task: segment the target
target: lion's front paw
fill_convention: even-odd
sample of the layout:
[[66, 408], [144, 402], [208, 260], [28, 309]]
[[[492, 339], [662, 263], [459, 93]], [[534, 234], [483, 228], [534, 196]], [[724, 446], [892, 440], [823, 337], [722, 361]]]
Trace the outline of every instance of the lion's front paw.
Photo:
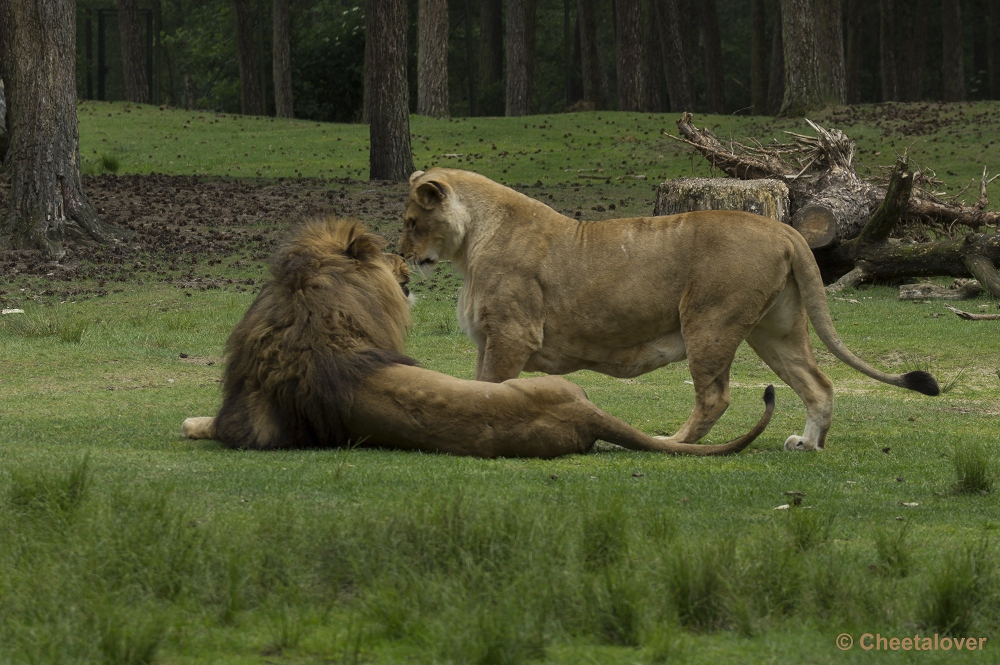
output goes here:
[[784, 444], [784, 449], [787, 451], [812, 451], [821, 450], [814, 442], [809, 441], [798, 435], [791, 435], [786, 440]]
[[182, 426], [182, 433], [186, 438], [195, 439], [209, 439], [214, 437], [214, 417], [192, 417], [184, 420]]

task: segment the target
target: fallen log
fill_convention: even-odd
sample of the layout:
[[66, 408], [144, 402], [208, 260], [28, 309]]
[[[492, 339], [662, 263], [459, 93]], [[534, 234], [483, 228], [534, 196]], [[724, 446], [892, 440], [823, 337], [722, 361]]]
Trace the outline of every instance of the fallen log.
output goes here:
[[979, 314], [967, 312], [958, 309], [950, 306], [945, 306], [960, 318], [968, 320], [1000, 320], [1000, 314]]
[[[734, 141], [722, 142], [708, 130], [695, 127], [690, 113], [684, 113], [677, 123], [680, 136], [666, 135], [697, 149], [711, 164], [735, 179], [780, 179], [788, 185], [792, 225], [802, 233], [813, 249], [823, 249], [855, 237], [885, 199], [885, 188], [858, 177], [854, 164], [855, 142], [838, 130], [824, 128], [807, 120], [817, 135], [811, 136], [789, 133], [794, 138], [791, 143], [764, 146], [759, 143], [748, 145]], [[986, 185], [993, 181], [984, 170], [980, 185], [980, 198], [973, 207], [941, 200], [922, 187], [916, 187], [901, 215], [902, 221], [931, 224], [947, 232], [957, 223], [974, 230], [1000, 223], [1000, 212], [987, 210]]]
[[669, 215], [699, 210], [740, 210], [772, 218], [785, 223], [789, 223], [789, 212], [788, 189], [783, 182], [776, 180], [747, 180], [708, 178], [678, 178], [665, 181], [658, 188], [653, 215]]
[[899, 287], [899, 300], [928, 300], [932, 299], [955, 300], [966, 300], [978, 297], [983, 291], [983, 287], [977, 280], [961, 279], [956, 279], [950, 287], [943, 287], [928, 282], [913, 284], [904, 284]]

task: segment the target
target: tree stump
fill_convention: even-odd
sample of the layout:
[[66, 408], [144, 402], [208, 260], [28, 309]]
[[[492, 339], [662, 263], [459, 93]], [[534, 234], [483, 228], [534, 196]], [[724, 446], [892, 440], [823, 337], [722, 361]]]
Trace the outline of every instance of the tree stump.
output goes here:
[[752, 180], [743, 180], [724, 178], [680, 178], [666, 181], [659, 186], [653, 214], [657, 216], [700, 210], [733, 210], [749, 212], [775, 219], [783, 223], [789, 223], [789, 192], [785, 184], [777, 180], [764, 179]]

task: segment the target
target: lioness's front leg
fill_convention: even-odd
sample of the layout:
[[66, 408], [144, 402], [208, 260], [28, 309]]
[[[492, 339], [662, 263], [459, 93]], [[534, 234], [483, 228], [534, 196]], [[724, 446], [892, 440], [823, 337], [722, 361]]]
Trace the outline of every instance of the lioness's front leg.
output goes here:
[[501, 337], [488, 335], [485, 341], [479, 348], [477, 360], [476, 380], [495, 383], [500, 383], [509, 379], [518, 378], [533, 350], [525, 346]]

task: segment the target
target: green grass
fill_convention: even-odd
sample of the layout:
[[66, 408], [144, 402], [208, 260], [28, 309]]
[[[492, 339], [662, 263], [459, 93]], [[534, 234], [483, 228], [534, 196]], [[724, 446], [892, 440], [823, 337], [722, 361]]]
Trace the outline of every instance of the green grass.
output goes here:
[[[996, 492], [955, 491], [996, 457], [1000, 356], [995, 326], [951, 317], [941, 305], [899, 302], [888, 286], [854, 291], [829, 305], [844, 342], [864, 359], [892, 371], [927, 368], [952, 389], [933, 399], [877, 384], [849, 370], [820, 348], [817, 359], [837, 386], [834, 426], [823, 454], [785, 454], [781, 442], [805, 423], [803, 404], [744, 346], [733, 364], [733, 404], [708, 439], [731, 439], [757, 421], [763, 386], [777, 383], [777, 410], [768, 431], [743, 455], [718, 459], [674, 458], [611, 449], [554, 460], [482, 460], [364, 449], [262, 453], [232, 451], [179, 436], [183, 417], [210, 414], [218, 407], [222, 344], [254, 296], [229, 287], [199, 292], [128, 280], [113, 294], [76, 303], [41, 297], [20, 304], [26, 313], [0, 319], [0, 663], [571, 663], [922, 662], [996, 662], [994, 638], [1000, 625], [997, 537], [1000, 524]], [[136, 157], [175, 132], [194, 160], [172, 172], [224, 173], [209, 153], [226, 141], [269, 139], [272, 149], [250, 168], [285, 176], [358, 176], [365, 128], [203, 114], [89, 103], [81, 105], [81, 136], [86, 154], [106, 137], [125, 171], [167, 171], [166, 162], [142, 163]], [[545, 117], [523, 120], [413, 121], [414, 132], [429, 137], [427, 151], [454, 150], [458, 131], [473, 131], [508, 151], [510, 181], [555, 183], [571, 194], [576, 176], [515, 153], [569, 122], [605, 143], [566, 154], [604, 160], [633, 144], [611, 140], [622, 123], [655, 122], [626, 114]], [[687, 367], [679, 364], [627, 381], [581, 371], [570, 376], [602, 407], [649, 432], [673, 432], [694, 404]], [[454, 323], [457, 278], [445, 267], [411, 285], [418, 298], [407, 351], [428, 367], [469, 379], [476, 353]], [[989, 637], [984, 652], [865, 652], [857, 643], [864, 632], [886, 636], [945, 635]], [[582, 180], [603, 196], [653, 202], [629, 180]], [[949, 137], [957, 160], [975, 161], [981, 144]], [[308, 159], [297, 146], [315, 143], [318, 156], [324, 135], [331, 141], [323, 158]], [[985, 466], [958, 460], [974, 441]], [[853, 635], [854, 648], [844, 653], [834, 643], [840, 632]], [[636, 149], [636, 167], [656, 140], [651, 132]], [[787, 492], [802, 492], [802, 505], [775, 511], [792, 500]], [[959, 118], [980, 106], [942, 109]], [[668, 160], [666, 174], [679, 175], [679, 160]], [[499, 169], [484, 157], [469, 168]], [[759, 119], [714, 119], [719, 122], [770, 123]], [[259, 277], [259, 262], [238, 269]]]

